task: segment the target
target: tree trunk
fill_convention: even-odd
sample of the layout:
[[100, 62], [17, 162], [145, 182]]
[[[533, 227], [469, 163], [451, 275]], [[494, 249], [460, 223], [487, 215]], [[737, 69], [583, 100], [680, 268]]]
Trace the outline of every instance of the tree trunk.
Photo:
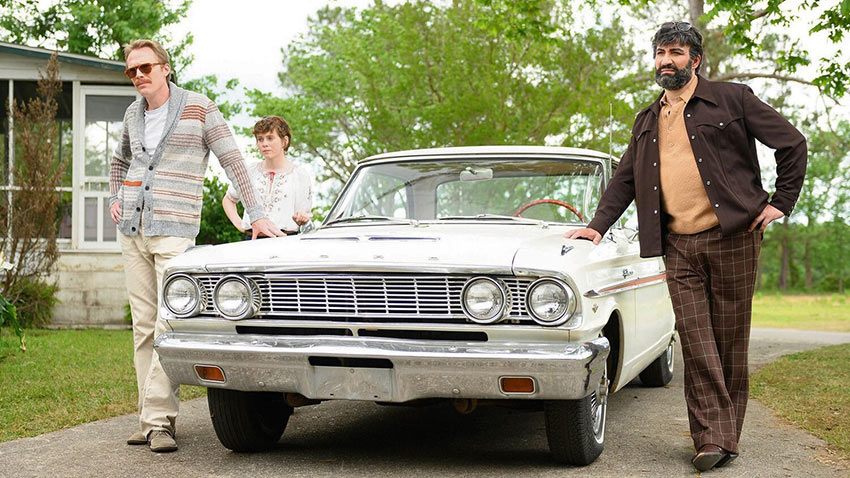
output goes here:
[[813, 286], [812, 270], [811, 263], [810, 251], [811, 247], [811, 240], [807, 237], [804, 242], [804, 255], [805, 279], [805, 287], [807, 290], [811, 290]]
[[785, 216], [782, 227], [782, 231], [780, 237], [781, 260], [780, 271], [778, 279], [778, 286], [779, 290], [783, 291], [787, 290], [788, 284], [788, 278], [790, 266], [790, 250], [788, 224], [788, 217]]
[[703, 15], [704, 11], [704, 0], [688, 0], [689, 12], [689, 18], [691, 25], [699, 25], [699, 18]]

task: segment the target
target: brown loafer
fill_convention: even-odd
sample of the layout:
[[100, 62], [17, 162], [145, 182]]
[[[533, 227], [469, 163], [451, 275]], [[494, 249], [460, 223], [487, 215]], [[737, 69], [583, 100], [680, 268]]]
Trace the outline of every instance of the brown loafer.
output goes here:
[[709, 470], [717, 465], [727, 454], [721, 447], [711, 444], [707, 444], [702, 446], [692, 459], [692, 463], [695, 468], [701, 472]]

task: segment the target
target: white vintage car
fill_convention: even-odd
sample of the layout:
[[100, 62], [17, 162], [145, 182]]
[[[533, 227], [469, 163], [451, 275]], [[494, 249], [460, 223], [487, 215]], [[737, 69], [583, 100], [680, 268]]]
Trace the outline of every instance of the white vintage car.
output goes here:
[[640, 259], [634, 230], [614, 227], [597, 247], [585, 240], [565, 240], [564, 233], [588, 222], [615, 165], [607, 155], [585, 149], [537, 147], [468, 147], [397, 152], [370, 157], [359, 164], [322, 225], [311, 232], [289, 237], [194, 248], [171, 261], [164, 277], [161, 313], [169, 328], [155, 342], [165, 372], [177, 383], [206, 386], [214, 429], [225, 448], [251, 452], [276, 445], [294, 407], [336, 399], [415, 404], [423, 399], [452, 399], [459, 412], [471, 412], [479, 403], [525, 405], [543, 409], [550, 452], [558, 462], [580, 465], [592, 463], [603, 450], [608, 393], [617, 391], [639, 375], [644, 386], [663, 386], [672, 379], [674, 320], [661, 258]]

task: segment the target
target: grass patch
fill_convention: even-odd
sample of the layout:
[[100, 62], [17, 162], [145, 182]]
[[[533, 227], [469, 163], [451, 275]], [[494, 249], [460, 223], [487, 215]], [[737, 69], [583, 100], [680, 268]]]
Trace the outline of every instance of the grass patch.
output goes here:
[[[27, 352], [21, 352], [10, 346], [17, 339], [4, 328], [0, 337], [0, 442], [37, 435], [71, 426], [96, 420], [137, 411], [137, 394], [133, 359], [133, 340], [131, 330], [48, 330], [26, 329]], [[205, 395], [205, 388], [181, 386], [181, 398], [185, 400]]]
[[758, 294], [753, 299], [753, 306], [752, 327], [782, 328], [844, 332], [850, 332], [850, 296], [837, 294], [829, 295], [780, 295]]
[[821, 438], [844, 459], [850, 459], [850, 369], [847, 365], [850, 361], [850, 344], [841, 344], [788, 355], [766, 366], [751, 377], [751, 394], [787, 420]]

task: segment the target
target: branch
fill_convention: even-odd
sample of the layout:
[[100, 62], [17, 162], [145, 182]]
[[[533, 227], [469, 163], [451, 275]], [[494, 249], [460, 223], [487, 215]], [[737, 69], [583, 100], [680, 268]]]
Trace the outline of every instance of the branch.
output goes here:
[[765, 78], [774, 79], [782, 81], [790, 81], [813, 86], [815, 85], [810, 81], [795, 77], [769, 73], [758, 73], [734, 72], [718, 76], [709, 78], [712, 81], [719, 82], [728, 81], [736, 79], [744, 79]]

